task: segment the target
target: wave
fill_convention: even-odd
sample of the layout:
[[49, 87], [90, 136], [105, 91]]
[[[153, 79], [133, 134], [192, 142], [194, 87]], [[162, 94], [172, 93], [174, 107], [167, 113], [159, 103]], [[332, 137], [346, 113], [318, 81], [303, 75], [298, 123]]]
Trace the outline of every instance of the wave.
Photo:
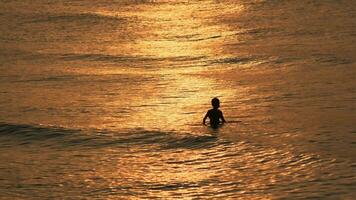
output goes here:
[[[204, 56], [191, 56], [169, 57], [156, 57], [134, 56], [117, 55], [97, 54], [62, 54], [57, 56], [65, 61], [85, 61], [102, 62], [119, 63], [126, 62], [133, 63], [131, 62], [138, 63], [145, 63], [145, 67], [150, 65], [155, 66], [160, 63], [164, 64], [167, 62], [180, 62], [180, 66], [187, 67], [184, 63], [185, 62], [191, 65], [188, 66], [197, 66], [192, 63], [196, 62], [200, 63], [202, 62], [207, 64], [205, 65], [229, 64], [244, 64], [252, 62], [258, 62], [263, 58], [253, 57], [229, 57], [221, 58], [217, 57], [212, 59]], [[177, 67], [176, 65], [173, 66]]]
[[132, 56], [118, 55], [98, 54], [60, 54], [62, 55], [57, 55], [61, 58], [66, 61], [72, 61], [79, 60], [84, 61], [82, 60], [91, 61], [104, 61], [117, 62], [130, 61], [128, 62], [137, 61], [151, 61], [155, 59], [147, 57]]
[[211, 61], [212, 64], [243, 64], [251, 62], [258, 60], [257, 58], [253, 57], [227, 57], [225, 58], [219, 58]]
[[117, 16], [113, 16], [103, 15], [96, 13], [64, 13], [66, 14], [62, 14], [50, 15], [51, 16], [46, 15], [42, 15], [32, 20], [27, 22], [28, 23], [57, 23], [76, 22], [95, 23], [111, 21], [115, 22], [122, 21], [126, 21], [126, 18]]
[[92, 130], [70, 129], [59, 127], [50, 127], [35, 125], [0, 123], [0, 144], [8, 144], [3, 146], [28, 145], [36, 145], [57, 148], [102, 148], [106, 147], [125, 148], [129, 146], [139, 146], [144, 149], [151, 150], [154, 148], [162, 150], [175, 149], [191, 149], [210, 148], [215, 146], [228, 144], [229, 142], [223, 140], [213, 135], [194, 135], [186, 133], [168, 132], [141, 130], [131, 130], [124, 132], [116, 132], [105, 130]]
[[32, 62], [37, 61], [50, 62], [54, 60], [61, 62], [81, 62], [98, 63], [119, 64], [123, 64], [132, 68], [139, 68], [143, 67], [145, 68], [168, 67], [181, 68], [203, 66], [212, 66], [224, 64], [227, 65], [234, 65], [252, 63], [265, 61], [270, 59], [265, 57], [250, 56], [244, 57], [219, 57], [197, 56], [180, 56], [158, 57], [143, 55], [136, 55], [136, 56], [121, 54], [114, 55], [110, 54], [90, 53], [55, 53], [33, 52], [16, 49], [5, 50], [0, 48], [0, 56], [5, 58], [9, 61], [27, 60]]
[[153, 63], [152, 62], [156, 64], [160, 62], [191, 62], [196, 61], [203, 60], [206, 58], [201, 56], [196, 57], [192, 56], [188, 56], [166, 57], [162, 57], [140, 56], [119, 55], [99, 54], [59, 54], [61, 55], [57, 55], [57, 57], [65, 61], [86, 61], [101, 62], [120, 63], [124, 62], [135, 63], [145, 63], [145, 65], [149, 65], [149, 63]]
[[[187, 65], [182, 65], [185, 63], [190, 64], [193, 62], [206, 61], [206, 57], [176, 56], [178, 57], [164, 57], [142, 56], [118, 55], [102, 54], [80, 53], [62, 53], [56, 54], [24, 51], [15, 49], [7, 51], [0, 48], [0, 56], [9, 61], [28, 60], [32, 62], [37, 61], [45, 61], [49, 62], [55, 60], [67, 62], [86, 62], [103, 63], [120, 64], [124, 63], [131, 67], [155, 67], [160, 64], [167, 66], [172, 66], [174, 62], [179, 62], [184, 68]], [[167, 65], [166, 62], [172, 63], [172, 65]], [[174, 65], [176, 67], [178, 66]]]

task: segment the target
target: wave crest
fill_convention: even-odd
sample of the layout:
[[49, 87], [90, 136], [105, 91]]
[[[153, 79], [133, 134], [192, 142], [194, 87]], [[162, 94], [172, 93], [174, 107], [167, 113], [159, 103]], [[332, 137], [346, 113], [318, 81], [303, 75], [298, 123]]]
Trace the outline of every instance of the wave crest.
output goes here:
[[131, 146], [136, 146], [145, 147], [146, 150], [154, 148], [161, 150], [176, 149], [191, 149], [208, 148], [228, 143], [212, 135], [195, 135], [184, 133], [141, 130], [132, 130], [125, 132], [116, 132], [104, 130], [91, 130], [69, 129], [58, 127], [46, 127], [34, 125], [8, 124], [3, 123], [0, 126], [0, 144], [4, 141], [11, 142], [17, 145], [40, 145], [48, 147], [65, 148], [75, 147], [84, 148], [98, 148], [111, 146], [117, 148]]

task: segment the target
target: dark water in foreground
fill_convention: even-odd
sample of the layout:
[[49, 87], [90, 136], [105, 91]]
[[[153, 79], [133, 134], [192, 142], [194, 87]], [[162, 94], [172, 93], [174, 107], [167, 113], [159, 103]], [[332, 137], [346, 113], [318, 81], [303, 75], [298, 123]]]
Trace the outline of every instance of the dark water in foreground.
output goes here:
[[[354, 199], [356, 187], [355, 64], [356, 2], [351, 0], [331, 1], [292, 0], [152, 1], [44, 1], [0, 1], [0, 199], [78, 199], [193, 198], [250, 199]], [[210, 107], [209, 100], [216, 95], [220, 98], [227, 124], [215, 131], [201, 125], [202, 117]]]

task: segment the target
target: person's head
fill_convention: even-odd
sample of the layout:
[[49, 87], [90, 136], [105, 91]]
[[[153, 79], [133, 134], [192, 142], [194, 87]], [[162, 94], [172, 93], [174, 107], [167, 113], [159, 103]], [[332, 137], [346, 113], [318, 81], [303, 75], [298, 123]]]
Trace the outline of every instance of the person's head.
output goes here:
[[215, 108], [216, 109], [220, 107], [220, 103], [219, 99], [215, 97], [215, 99], [214, 97], [211, 101], [211, 103], [214, 109]]

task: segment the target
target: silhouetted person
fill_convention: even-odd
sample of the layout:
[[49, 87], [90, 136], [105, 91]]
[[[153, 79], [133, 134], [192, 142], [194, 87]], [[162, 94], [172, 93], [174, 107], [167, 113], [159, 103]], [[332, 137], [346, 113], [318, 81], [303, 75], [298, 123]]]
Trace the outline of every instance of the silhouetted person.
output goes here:
[[[211, 127], [215, 129], [220, 125], [220, 123], [222, 124], [226, 122], [223, 116], [223, 115], [222, 111], [218, 109], [220, 106], [220, 102], [218, 98], [213, 98], [211, 101], [213, 108], [209, 110], [208, 111], [203, 119], [203, 123], [205, 126], [206, 119], [209, 117]], [[221, 118], [221, 122], [220, 120]]]

